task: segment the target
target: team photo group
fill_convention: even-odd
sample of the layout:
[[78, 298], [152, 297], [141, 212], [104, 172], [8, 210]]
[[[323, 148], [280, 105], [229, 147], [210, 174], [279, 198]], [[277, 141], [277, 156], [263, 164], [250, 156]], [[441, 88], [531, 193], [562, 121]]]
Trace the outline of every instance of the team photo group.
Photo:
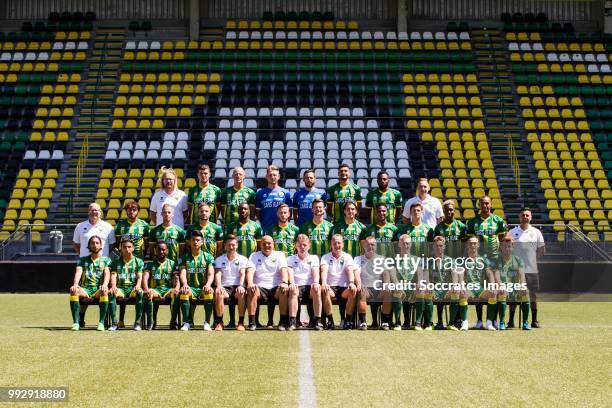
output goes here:
[[[360, 187], [351, 181], [351, 169], [345, 163], [338, 168], [338, 182], [324, 190], [316, 188], [315, 170], [303, 171], [303, 187], [293, 194], [279, 185], [280, 169], [272, 164], [266, 171], [267, 186], [256, 191], [245, 185], [245, 171], [234, 167], [228, 188], [222, 189], [210, 183], [211, 168], [204, 164], [197, 166], [197, 184], [186, 192], [180, 190], [174, 169], [161, 167], [160, 188], [152, 197], [149, 209], [142, 209], [137, 201], [126, 201], [123, 218], [113, 226], [103, 220], [101, 208], [96, 202], [89, 205], [87, 220], [78, 224], [74, 232], [74, 249], [80, 255], [69, 292], [74, 331], [84, 328], [87, 304], [97, 301], [99, 309], [97, 331], [124, 329], [125, 303], [135, 306], [134, 330], [156, 329], [159, 305], [170, 304], [170, 329], [193, 330], [195, 311], [203, 304], [203, 331], [221, 331], [227, 328], [255, 331], [262, 326], [288, 332], [302, 327], [317, 330], [349, 329], [416, 330], [503, 330], [515, 327], [515, 311], [520, 312], [517, 326], [525, 330], [539, 327], [537, 303], [538, 279], [537, 260], [545, 253], [542, 233], [531, 225], [531, 211], [524, 207], [515, 215], [518, 225], [510, 231], [505, 219], [494, 213], [490, 196], [479, 197], [479, 212], [465, 223], [455, 217], [455, 202], [431, 196], [428, 179], [418, 178], [416, 196], [408, 198], [390, 186], [390, 175], [383, 170], [377, 174], [377, 186], [363, 197]], [[379, 269], [381, 258], [396, 258], [408, 261]], [[468, 322], [468, 305], [475, 305], [474, 326]], [[267, 323], [260, 324], [261, 306], [267, 306]], [[338, 305], [340, 321], [335, 324], [333, 306]], [[280, 320], [275, 322], [275, 306], [279, 306]], [[399, 282], [415, 284], [408, 290]], [[308, 317], [299, 312], [305, 304]], [[506, 285], [520, 290], [498, 289]], [[229, 321], [223, 316], [228, 309]], [[370, 322], [366, 317], [369, 305]]]

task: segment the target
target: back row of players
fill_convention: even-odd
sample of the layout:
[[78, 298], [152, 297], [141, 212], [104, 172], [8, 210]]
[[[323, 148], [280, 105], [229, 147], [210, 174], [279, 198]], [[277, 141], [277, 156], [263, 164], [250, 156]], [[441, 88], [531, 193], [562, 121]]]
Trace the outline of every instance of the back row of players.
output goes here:
[[[216, 282], [215, 273], [205, 273], [207, 269], [220, 271], [235, 260], [227, 258], [234, 241], [236, 255], [249, 259], [258, 254], [286, 259], [300, 253], [300, 242], [307, 241], [310, 263], [324, 259], [334, 251], [334, 236], [341, 238], [336, 255], [351, 261], [366, 254], [369, 240], [375, 245], [372, 253], [394, 257], [397, 242], [407, 241], [411, 256], [427, 256], [432, 245], [435, 253], [434, 237], [443, 237], [444, 255], [455, 258], [463, 255], [463, 244], [469, 236], [477, 237], [479, 255], [493, 259], [498, 258], [500, 243], [508, 233], [505, 221], [491, 212], [491, 198], [480, 197], [480, 213], [465, 224], [454, 218], [455, 202], [448, 200], [443, 203], [428, 194], [429, 186], [426, 179], [419, 179], [417, 195], [403, 205], [401, 193], [389, 187], [389, 175], [381, 170], [377, 178], [379, 188], [368, 193], [364, 209], [372, 222], [368, 227], [358, 220], [362, 200], [360, 188], [350, 181], [350, 169], [345, 164], [339, 167], [339, 182], [326, 191], [315, 189], [315, 172], [309, 169], [303, 173], [304, 187], [291, 198], [289, 192], [278, 185], [280, 173], [276, 166], [270, 166], [267, 171], [268, 186], [256, 192], [244, 185], [244, 171], [240, 168], [232, 169], [233, 185], [223, 190], [209, 183], [210, 169], [204, 164], [198, 167], [198, 183], [185, 194], [176, 188], [176, 175], [172, 169], [162, 169], [161, 182], [163, 189], [153, 196], [150, 209], [152, 226], [137, 217], [141, 207], [134, 201], [125, 204], [127, 220], [120, 220], [114, 228], [100, 219], [101, 211], [95, 202], [89, 207], [89, 219], [77, 225], [74, 236], [75, 248], [81, 256], [71, 291], [71, 305], [75, 322], [73, 329], [79, 328], [78, 298], [95, 295], [101, 299], [101, 321], [104, 303], [108, 298], [104, 290], [110, 283], [110, 298], [137, 296], [137, 318], [142, 314], [143, 303], [148, 315], [150, 302], [156, 297], [180, 295], [182, 306], [187, 308], [183, 314], [185, 323], [190, 325], [189, 297], [203, 298], [206, 312], [205, 329], [209, 329], [213, 298], [222, 299], [216, 310], [216, 329], [223, 328], [219, 318], [225, 297], [246, 298], [244, 284], [248, 278], [247, 267], [244, 274], [230, 273], [232, 279], [241, 279], [238, 285]], [[295, 326], [295, 314], [287, 320], [287, 300], [295, 294], [320, 299], [322, 272], [310, 277], [317, 286], [311, 287], [313, 294], [297, 292], [291, 275], [278, 273], [281, 284], [276, 294], [247, 287], [256, 307], [258, 298], [278, 298], [281, 309], [281, 328]], [[323, 293], [332, 295], [315, 304], [315, 317], [321, 304], [337, 295], [348, 300], [356, 298], [362, 287], [352, 289], [351, 284], [359, 283], [354, 273], [346, 273], [346, 288], [339, 294], [323, 285]], [[120, 243], [121, 257], [112, 264], [107, 260], [108, 250], [115, 242]], [[488, 328], [497, 326], [495, 317], [488, 313]], [[98, 252], [102, 260], [96, 264], [95, 241], [100, 241]], [[404, 302], [405, 326], [408, 322], [409, 302]], [[225, 229], [210, 220], [218, 220], [220, 214], [224, 221]], [[116, 323], [114, 306], [111, 300], [111, 320]], [[110, 273], [107, 281], [104, 277], [105, 261]], [[173, 302], [173, 315], [178, 314], [178, 302]], [[184, 230], [184, 219], [192, 220], [192, 224]], [[153, 261], [143, 265], [148, 251]], [[258, 222], [250, 219], [255, 206]], [[479, 325], [482, 319], [482, 308], [477, 308]], [[351, 312], [355, 304], [346, 303], [347, 312]], [[365, 324], [360, 306], [360, 327]], [[197, 270], [205, 270], [203, 276], [197, 279]], [[174, 272], [180, 274], [180, 279], [171, 280]], [[226, 293], [219, 292], [226, 286], [231, 287]], [[334, 222], [326, 221], [326, 203], [328, 216]], [[388, 325], [385, 315], [383, 306], [383, 323]], [[425, 318], [432, 318], [425, 307]], [[315, 327], [321, 327], [321, 321], [315, 321]], [[289, 223], [293, 212], [294, 224]]]

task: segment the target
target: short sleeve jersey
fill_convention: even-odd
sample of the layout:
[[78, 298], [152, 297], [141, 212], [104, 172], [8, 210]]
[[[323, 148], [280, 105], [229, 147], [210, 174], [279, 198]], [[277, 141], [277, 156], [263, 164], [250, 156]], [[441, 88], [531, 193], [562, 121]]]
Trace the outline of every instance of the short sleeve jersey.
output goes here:
[[215, 263], [215, 270], [217, 273], [221, 273], [221, 282], [222, 286], [236, 286], [240, 285], [240, 272], [241, 270], [245, 271], [248, 264], [248, 258], [237, 253], [235, 257], [232, 261], [225, 255], [216, 258]]
[[500, 278], [501, 282], [506, 283], [519, 283], [519, 269], [524, 270], [525, 266], [524, 261], [520, 258], [514, 255], [510, 255], [509, 259], [504, 260], [500, 253], [500, 256], [495, 259], [491, 262], [491, 268], [495, 270], [499, 271]]
[[134, 244], [134, 256], [142, 259], [144, 255], [145, 243], [145, 239], [149, 238], [150, 227], [148, 222], [141, 219], [136, 219], [134, 223], [130, 223], [128, 220], [122, 220], [118, 221], [115, 227], [116, 242], [120, 242], [125, 239], [131, 240]]
[[273, 251], [270, 256], [266, 256], [260, 251], [259, 251], [252, 254], [249, 258], [248, 267], [255, 269], [254, 278], [254, 283], [261, 288], [271, 289], [277, 286], [281, 283], [281, 270], [283, 267], [287, 267], [286, 257], [281, 251]]
[[472, 258], [466, 258], [466, 262], [463, 267], [465, 271], [464, 274], [464, 279], [465, 283], [478, 283], [482, 284], [486, 277], [485, 270], [490, 267], [490, 261], [485, 257], [479, 256], [474, 259]]
[[380, 279], [380, 275], [376, 274], [374, 269], [376, 260], [382, 258], [378, 255], [370, 259], [368, 259], [365, 255], [361, 255], [354, 259], [356, 270], [356, 274], [358, 273], [360, 277], [362, 286], [369, 287], [373, 287], [375, 280]]
[[311, 192], [305, 188], [302, 188], [294, 194], [292, 201], [293, 210], [297, 210], [297, 218], [295, 221], [297, 226], [300, 227], [313, 218], [312, 209], [312, 204], [315, 199], [322, 199], [323, 201], [327, 201], [327, 196], [326, 191], [314, 188]]
[[485, 219], [482, 218], [480, 214], [479, 214], [467, 222], [467, 236], [477, 236], [480, 242], [480, 253], [488, 256], [491, 258], [495, 258], [499, 253], [499, 235], [507, 233], [508, 231], [507, 225], [503, 218], [495, 214], [491, 214]]
[[233, 234], [237, 237], [238, 245], [237, 252], [241, 255], [248, 257], [257, 250], [257, 241], [263, 237], [263, 233], [260, 224], [250, 219], [247, 223], [243, 224], [239, 222], [232, 224], [225, 230], [225, 235]]
[[233, 185], [222, 190], [220, 201], [223, 206], [223, 217], [224, 225], [227, 226], [238, 221], [238, 205], [245, 203], [251, 205], [255, 205], [255, 192], [248, 187], [244, 186], [240, 189], [236, 190]]
[[104, 271], [105, 268], [110, 267], [112, 261], [110, 257], [101, 256], [94, 260], [88, 255], [79, 259], [77, 266], [82, 267], [82, 272], [80, 284], [82, 286], [96, 287], [101, 285], [103, 283]]
[[190, 251], [182, 256], [178, 263], [178, 270], [185, 268], [187, 281], [188, 286], [195, 288], [201, 288], [205, 284], [207, 277], [208, 267], [214, 264], [214, 258], [206, 252], [201, 251], [196, 257]]
[[73, 243], [80, 245], [80, 249], [79, 256], [82, 257], [88, 256], [90, 252], [87, 246], [90, 238], [95, 235], [101, 238], [102, 242], [102, 247], [101, 256], [109, 256], [109, 245], [115, 243], [114, 229], [112, 225], [100, 219], [94, 226], [87, 220], [78, 224], [75, 228], [73, 236]]
[[433, 242], [434, 234], [434, 230], [425, 223], [421, 223], [420, 225], [416, 226], [410, 223], [411, 224], [400, 224], [396, 233], [396, 240], [399, 240], [400, 235], [406, 234], [410, 236], [412, 244], [411, 247], [411, 253], [416, 256], [419, 257], [423, 255], [428, 256], [428, 243]]
[[392, 256], [394, 252], [394, 247], [393, 243], [396, 238], [398, 227], [391, 223], [386, 223], [385, 225], [371, 224], [361, 231], [360, 240], [362, 241], [371, 236], [375, 238], [377, 243], [377, 253], [387, 256]]
[[210, 207], [210, 220], [214, 222], [218, 217], [216, 204], [220, 201], [222, 191], [218, 186], [211, 184], [203, 188], [199, 184], [190, 188], [187, 193], [187, 203], [192, 205], [189, 223], [192, 224], [197, 224], [199, 221], [199, 216], [198, 212], [199, 204], [203, 202], [207, 203]]
[[328, 266], [327, 279], [327, 285], [332, 286], [347, 287], [349, 283], [347, 269], [354, 266], [354, 260], [352, 256], [344, 251], [339, 258], [334, 257], [331, 252], [324, 255], [321, 259], [320, 266]]
[[176, 189], [170, 194], [169, 194], [162, 190], [156, 192], [151, 199], [149, 211], [156, 213], [156, 225], [161, 225], [163, 221], [162, 216], [162, 209], [165, 204], [168, 204], [174, 209], [172, 222], [184, 229], [185, 223], [183, 212], [188, 209], [187, 202], [187, 195], [181, 189]]
[[282, 227], [277, 224], [273, 226], [267, 231], [267, 235], [269, 235], [273, 238], [274, 242], [274, 249], [282, 252], [287, 256], [292, 256], [295, 252], [295, 243], [297, 236], [299, 232], [299, 228], [292, 224], [287, 224], [286, 226]]
[[150, 284], [150, 288], [154, 289], [158, 287], [164, 287], [169, 288], [173, 286], [172, 283], [173, 276], [175, 272], [175, 268], [176, 264], [173, 260], [167, 258], [161, 263], [156, 260], [146, 263], [143, 271], [149, 273]]
[[429, 266], [430, 279], [436, 283], [450, 283], [452, 280], [451, 274], [452, 270], [451, 266], [453, 265], [453, 259], [448, 256], [444, 256], [440, 258], [437, 258], [435, 262], [429, 262], [428, 266]]
[[205, 252], [209, 253], [211, 256], [216, 257], [216, 252], [217, 244], [223, 240], [223, 231], [222, 227], [217, 224], [212, 222], [208, 222], [205, 226], [201, 226], [198, 221], [198, 223], [189, 226], [186, 231], [186, 239], [189, 239], [191, 232], [196, 230], [201, 232], [203, 236], [203, 243], [201, 249]]
[[375, 218], [376, 206], [379, 204], [386, 204], [387, 210], [387, 221], [390, 223], [396, 223], [396, 213], [402, 211], [402, 198], [401, 193], [397, 190], [389, 188], [387, 191], [383, 192], [377, 189], [371, 191], [366, 195], [365, 206], [370, 212], [370, 223], [374, 223]]
[[327, 220], [323, 220], [320, 224], [316, 224], [312, 221], [307, 222], [300, 227], [299, 233], [307, 235], [311, 242], [311, 251], [315, 256], [321, 257], [330, 251], [330, 244], [331, 232], [333, 228], [333, 224]]
[[134, 286], [139, 275], [142, 275], [144, 268], [144, 261], [137, 257], [131, 257], [133, 259], [126, 261], [121, 257], [112, 262], [110, 269], [112, 274], [117, 274], [116, 286], [120, 288], [130, 288]]
[[538, 273], [537, 262], [537, 250], [545, 246], [544, 238], [540, 230], [530, 225], [525, 231], [519, 225], [510, 231], [509, 235], [515, 240], [513, 253], [525, 262], [525, 274], [533, 274]]
[[173, 224], [165, 228], [162, 223], [151, 230], [149, 236], [149, 243], [155, 243], [161, 240], [167, 244], [168, 248], [168, 253], [167, 257], [175, 261], [177, 260], [179, 256], [180, 244], [184, 242], [186, 237], [185, 232], [182, 228], [177, 225]]
[[413, 197], [407, 201], [404, 205], [403, 213], [403, 217], [410, 219], [411, 215], [410, 212], [410, 208], [413, 204], [418, 203], [422, 204], [423, 210], [423, 217], [422, 222], [428, 225], [433, 228], [437, 225], [438, 221], [443, 215], [443, 210], [442, 205], [439, 199], [428, 194], [424, 200], [421, 200], [419, 196]]
[[446, 244], [446, 254], [451, 257], [456, 258], [462, 256], [463, 252], [463, 241], [467, 236], [467, 228], [465, 224], [458, 220], [454, 219], [451, 224], [447, 224], [443, 221], [436, 226], [434, 230], [434, 236], [441, 236], [445, 238]]
[[362, 251], [360, 243], [360, 236], [362, 232], [366, 228], [364, 224], [357, 220], [348, 225], [345, 221], [341, 221], [333, 226], [332, 235], [339, 234], [343, 235], [344, 247], [344, 251], [353, 257], [361, 255]]
[[332, 203], [332, 221], [335, 223], [343, 219], [343, 207], [345, 203], [350, 201], [359, 202], [362, 200], [361, 189], [357, 184], [350, 183], [345, 186], [341, 186], [338, 182], [327, 190], [328, 203]]
[[314, 283], [312, 275], [312, 269], [320, 266], [319, 258], [315, 255], [308, 254], [304, 260], [300, 259], [299, 254], [291, 255], [287, 260], [287, 266], [293, 270], [293, 275], [294, 283], [299, 286], [311, 285]]
[[258, 190], [256, 194], [255, 201], [256, 208], [260, 213], [260, 218], [259, 220], [261, 224], [262, 230], [266, 231], [277, 223], [277, 210], [280, 205], [287, 204], [290, 208], [292, 204], [291, 196], [288, 190], [278, 187], [273, 189], [266, 187]]

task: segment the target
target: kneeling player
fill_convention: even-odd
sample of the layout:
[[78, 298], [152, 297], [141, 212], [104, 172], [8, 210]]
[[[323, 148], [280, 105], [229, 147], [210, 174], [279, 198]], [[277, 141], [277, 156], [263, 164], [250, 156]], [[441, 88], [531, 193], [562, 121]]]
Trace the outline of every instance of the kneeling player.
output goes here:
[[343, 237], [339, 234], [334, 234], [331, 239], [331, 252], [323, 256], [321, 260], [321, 283], [323, 310], [327, 318], [327, 330], [335, 328], [332, 312], [332, 299], [339, 299], [340, 316], [344, 329], [352, 329], [352, 323], [345, 316], [345, 311], [347, 317], [352, 316], [358, 291], [355, 281], [354, 270], [354, 261], [351, 255], [343, 251]]
[[[501, 256], [492, 262], [492, 268], [495, 273], [496, 282], [499, 284], [510, 285], [523, 284], [526, 288], [525, 268], [524, 261], [513, 254], [513, 238], [507, 235], [501, 242]], [[499, 290], [497, 300], [497, 306], [499, 314], [499, 330], [505, 330], [506, 326], [505, 322], [505, 318], [507, 302], [520, 302], [522, 314], [522, 330], [531, 330], [528, 320], [530, 308], [529, 297], [526, 290], [508, 291], [504, 289]]]
[[261, 250], [250, 255], [247, 271], [247, 284], [248, 296], [249, 330], [252, 331], [256, 330], [255, 316], [259, 298], [269, 304], [278, 299], [281, 318], [278, 328], [282, 331], [286, 330], [288, 305], [287, 306], [288, 296], [297, 297], [297, 291], [292, 290], [289, 294], [289, 284], [286, 259], [285, 255], [280, 251], [274, 251], [274, 242], [271, 236], [265, 235], [261, 241]]
[[155, 259], [145, 265], [143, 276], [143, 289], [146, 296], [145, 311], [149, 323], [147, 329], [151, 330], [156, 327], [157, 312], [153, 313], [153, 308], [154, 302], [167, 298], [171, 298], [171, 311], [172, 315], [171, 322], [177, 318], [178, 304], [175, 300], [179, 293], [179, 287], [178, 280], [175, 274], [175, 262], [167, 257], [168, 253], [168, 245], [163, 241], [158, 241], [156, 245]]
[[105, 329], [104, 324], [108, 306], [108, 287], [110, 276], [110, 272], [109, 267], [111, 263], [111, 259], [101, 255], [103, 245], [101, 237], [93, 236], [88, 240], [88, 247], [90, 255], [80, 258], [76, 268], [72, 285], [70, 288], [70, 304], [73, 320], [72, 330], [77, 332], [80, 328], [79, 322], [80, 298], [95, 298], [99, 299], [99, 319], [97, 330], [102, 331]]
[[314, 320], [311, 325], [316, 330], [322, 330], [321, 317], [322, 306], [321, 299], [321, 288], [319, 283], [320, 271], [319, 258], [315, 255], [309, 255], [310, 245], [310, 240], [306, 234], [299, 234], [297, 237], [296, 246], [297, 254], [290, 256], [287, 260], [289, 278], [298, 288], [298, 296], [294, 302], [289, 302], [289, 314], [290, 324], [289, 329], [295, 328], [297, 311], [299, 304], [303, 302], [306, 297], [312, 300], [314, 315]]
[[223, 318], [225, 306], [224, 303], [225, 299], [229, 299], [236, 300], [238, 304], [239, 316], [238, 324], [235, 329], [240, 332], [245, 330], [243, 323], [246, 305], [245, 300], [246, 295], [245, 284], [246, 270], [248, 262], [247, 258], [237, 253], [238, 242], [235, 235], [229, 234], [224, 241], [225, 254], [216, 258], [215, 263], [215, 300], [216, 318], [214, 330], [219, 331], [223, 330]]
[[[190, 299], [200, 299], [213, 301], [213, 291], [212, 286], [214, 275], [214, 258], [208, 253], [201, 250], [203, 239], [202, 232], [195, 230], [190, 233], [190, 251], [182, 256], [178, 264], [180, 286], [180, 295], [181, 309], [183, 321], [182, 331], [187, 331], [193, 326], [192, 315], [190, 312]], [[211, 331], [205, 318], [204, 321], [204, 331]]]
[[136, 314], [133, 329], [137, 331], [141, 331], [140, 322], [142, 316], [143, 304], [142, 276], [144, 268], [144, 264], [143, 260], [134, 256], [134, 243], [129, 239], [123, 239], [120, 244], [121, 250], [121, 257], [111, 263], [110, 313], [112, 324], [109, 330], [117, 330], [116, 309], [116, 305], [117, 299], [136, 298]]

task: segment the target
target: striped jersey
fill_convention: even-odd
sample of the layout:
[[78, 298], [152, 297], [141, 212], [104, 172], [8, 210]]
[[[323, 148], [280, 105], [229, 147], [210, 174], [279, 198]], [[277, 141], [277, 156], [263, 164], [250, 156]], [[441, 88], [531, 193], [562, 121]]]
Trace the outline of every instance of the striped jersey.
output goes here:
[[203, 243], [201, 249], [215, 257], [216, 255], [217, 244], [223, 240], [223, 231], [222, 227], [217, 224], [212, 222], [209, 222], [204, 226], [198, 223], [190, 225], [186, 230], [186, 239], [188, 240], [191, 232], [196, 230], [201, 232], [203, 236]]
[[497, 257], [499, 253], [499, 247], [500, 243], [498, 235], [507, 233], [508, 229], [507, 225], [503, 218], [495, 214], [491, 214], [486, 219], [482, 219], [480, 213], [467, 222], [467, 236], [477, 236], [480, 242], [480, 253], [486, 255], [490, 258], [493, 259]]
[[175, 263], [173, 260], [166, 258], [164, 262], [161, 263], [157, 260], [152, 261], [145, 264], [144, 271], [149, 273], [149, 280], [150, 278], [149, 287], [153, 289], [159, 287], [173, 287], [172, 281], [175, 270]]
[[443, 221], [436, 225], [434, 232], [434, 236], [441, 236], [445, 238], [446, 244], [445, 253], [449, 256], [455, 258], [462, 256], [463, 252], [463, 241], [467, 236], [467, 228], [465, 224], [458, 220], [454, 219], [451, 224], [447, 224]]
[[470, 258], [466, 258], [463, 267], [465, 271], [464, 274], [464, 279], [465, 283], [483, 283], [486, 277], [486, 269], [490, 267], [490, 262], [487, 257], [479, 256], [474, 259]]
[[311, 253], [319, 257], [319, 258], [330, 251], [330, 246], [331, 232], [333, 228], [333, 224], [327, 220], [323, 220], [320, 224], [316, 224], [311, 220], [301, 226], [298, 233], [307, 235], [310, 239], [311, 247], [310, 253]]
[[162, 223], [151, 230], [149, 236], [149, 243], [155, 244], [161, 240], [167, 243], [168, 249], [168, 253], [167, 257], [175, 261], [179, 258], [180, 244], [185, 241], [185, 230], [177, 225], [173, 224], [165, 228]]
[[120, 257], [112, 262], [110, 269], [111, 274], [116, 274], [116, 286], [120, 288], [126, 287], [127, 288], [133, 287], [136, 283], [138, 275], [142, 275], [144, 268], [144, 262], [142, 259], [135, 257], [127, 261]]
[[239, 222], [229, 225], [225, 232], [225, 236], [232, 234], [237, 237], [238, 244], [237, 253], [247, 257], [258, 250], [257, 243], [264, 236], [260, 224], [252, 220], [248, 220], [245, 224]]
[[516, 256], [511, 254], [508, 260], [504, 260], [500, 253], [500, 256], [491, 262], [491, 269], [499, 271], [500, 278], [501, 282], [506, 283], [520, 283], [519, 274], [519, 269], [525, 270], [525, 264], [523, 260]]
[[361, 192], [361, 188], [357, 185], [353, 183], [350, 183], [343, 187], [340, 183], [336, 183], [327, 190], [327, 202], [332, 204], [332, 221], [335, 223], [343, 220], [344, 215], [343, 212], [343, 207], [346, 202], [360, 202], [362, 199]]
[[118, 221], [114, 229], [117, 243], [121, 243], [121, 240], [128, 239], [134, 243], [134, 256], [142, 259], [144, 257], [145, 245], [145, 239], [148, 239], [150, 230], [149, 223], [141, 219], [137, 218], [134, 223], [130, 223], [127, 219]]
[[370, 211], [370, 223], [374, 223], [376, 210], [376, 206], [380, 203], [386, 204], [387, 210], [387, 221], [391, 223], [396, 223], [396, 215], [398, 212], [401, 214], [403, 204], [401, 193], [397, 190], [389, 188], [384, 193], [378, 189], [370, 191], [366, 196], [365, 203], [365, 207]]
[[245, 203], [251, 205], [255, 205], [255, 191], [245, 186], [238, 190], [234, 189], [234, 185], [226, 188], [222, 191], [220, 201], [223, 206], [222, 208], [224, 225], [227, 226], [239, 221], [238, 220], [238, 205]]
[[112, 261], [110, 257], [101, 256], [94, 260], [88, 255], [79, 259], [77, 266], [82, 268], [82, 272], [80, 285], [94, 287], [100, 286], [103, 282], [104, 276], [104, 269], [110, 266]]
[[292, 256], [295, 252], [295, 243], [299, 232], [299, 228], [293, 224], [288, 223], [286, 226], [282, 227], [277, 224], [273, 226], [268, 230], [266, 234], [271, 236], [274, 241], [274, 250], [283, 252], [287, 257]]
[[366, 228], [364, 224], [357, 220], [348, 225], [344, 220], [335, 224], [331, 235], [340, 234], [343, 236], [344, 246], [344, 251], [353, 257], [353, 258], [362, 254], [362, 249], [360, 243], [360, 236], [362, 231]]
[[389, 222], [384, 225], [372, 224], [363, 229], [360, 235], [360, 240], [362, 241], [371, 236], [375, 237], [377, 244], [377, 249], [375, 253], [386, 256], [392, 256], [395, 252], [393, 243], [396, 238], [397, 226]]
[[448, 256], [443, 256], [440, 258], [436, 258], [435, 262], [432, 261], [427, 264], [429, 270], [430, 276], [431, 281], [435, 283], [448, 283], [452, 282], [451, 272], [452, 272], [453, 259]]
[[220, 200], [222, 191], [218, 186], [211, 184], [204, 188], [202, 188], [199, 184], [190, 188], [187, 193], [187, 203], [193, 205], [188, 223], [195, 224], [199, 222], [199, 217], [198, 210], [199, 204], [203, 202], [207, 203], [210, 207], [211, 214], [210, 215], [210, 220], [216, 221], [218, 217], [216, 205]]
[[410, 236], [412, 244], [411, 247], [411, 253], [419, 258], [423, 255], [427, 256], [428, 252], [428, 243], [433, 242], [434, 234], [434, 230], [425, 223], [415, 226], [410, 223], [408, 224], [402, 224], [398, 226], [398, 230], [396, 233], [396, 240], [399, 240], [400, 235], [406, 234]]
[[195, 288], [202, 288], [206, 282], [207, 278], [208, 268], [210, 265], [214, 265], [214, 258], [208, 253], [202, 251], [195, 257], [190, 251], [182, 256], [177, 264], [179, 273], [184, 267], [186, 270], [186, 277], [188, 286]]

